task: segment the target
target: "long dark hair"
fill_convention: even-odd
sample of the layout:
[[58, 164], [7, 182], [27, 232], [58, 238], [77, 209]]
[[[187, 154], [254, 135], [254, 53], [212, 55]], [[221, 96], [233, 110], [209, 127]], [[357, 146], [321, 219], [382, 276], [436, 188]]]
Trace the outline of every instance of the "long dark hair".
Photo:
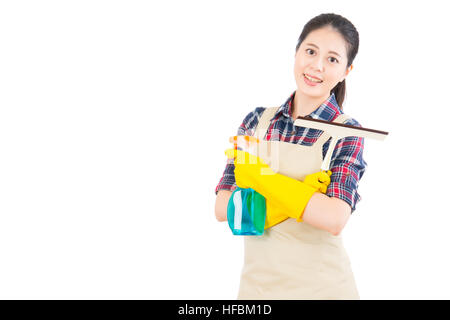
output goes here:
[[[359, 45], [359, 35], [354, 25], [348, 19], [336, 14], [331, 13], [327, 14], [321, 14], [311, 19], [304, 27], [299, 37], [296, 47], [296, 54], [301, 44], [311, 31], [327, 26], [330, 26], [340, 33], [346, 41], [347, 57], [348, 61], [347, 68], [351, 65], [358, 51]], [[334, 93], [341, 110], [345, 97], [346, 90], [345, 79], [343, 81], [338, 83], [330, 92]]]

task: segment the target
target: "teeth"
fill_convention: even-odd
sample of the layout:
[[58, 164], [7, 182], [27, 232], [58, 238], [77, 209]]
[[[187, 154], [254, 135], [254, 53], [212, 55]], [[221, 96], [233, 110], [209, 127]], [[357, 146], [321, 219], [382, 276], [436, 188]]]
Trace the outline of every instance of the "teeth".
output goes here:
[[317, 83], [321, 83], [323, 81], [321, 80], [315, 79], [308, 76], [309, 75], [304, 74], [304, 75], [309, 81]]

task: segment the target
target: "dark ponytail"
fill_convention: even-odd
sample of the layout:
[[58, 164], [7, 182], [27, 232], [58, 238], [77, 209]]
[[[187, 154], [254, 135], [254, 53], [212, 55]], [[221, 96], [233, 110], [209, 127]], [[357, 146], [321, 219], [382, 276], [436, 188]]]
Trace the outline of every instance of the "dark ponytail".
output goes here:
[[[296, 52], [305, 38], [307, 37], [309, 33], [317, 29], [327, 26], [331, 26], [342, 35], [346, 42], [348, 64], [347, 62], [347, 68], [351, 65], [358, 51], [359, 45], [359, 36], [358, 32], [352, 23], [345, 18], [336, 14], [330, 13], [328, 14], [322, 14], [311, 19], [304, 27], [301, 34], [300, 34], [296, 48]], [[346, 91], [345, 78], [343, 81], [338, 83], [330, 92], [334, 93], [339, 106], [342, 108], [345, 97]]]
[[338, 104], [341, 108], [343, 111], [343, 104], [345, 97], [346, 92], [346, 88], [345, 79], [343, 81], [338, 83], [331, 91], [331, 93], [334, 93], [336, 100]]

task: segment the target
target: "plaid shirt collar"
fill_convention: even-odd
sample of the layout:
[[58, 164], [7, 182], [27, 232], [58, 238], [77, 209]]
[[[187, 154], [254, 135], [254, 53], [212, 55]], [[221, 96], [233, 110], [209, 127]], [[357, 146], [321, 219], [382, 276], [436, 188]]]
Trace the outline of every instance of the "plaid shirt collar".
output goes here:
[[[343, 113], [342, 109], [339, 106], [336, 100], [334, 93], [332, 93], [327, 100], [322, 103], [318, 108], [305, 117], [311, 117], [312, 119], [316, 119], [328, 121], [332, 121], [339, 115]], [[292, 118], [292, 110], [293, 102], [295, 95], [295, 90], [287, 100], [277, 111], [274, 116], [270, 121], [278, 117], [281, 113], [287, 118]]]

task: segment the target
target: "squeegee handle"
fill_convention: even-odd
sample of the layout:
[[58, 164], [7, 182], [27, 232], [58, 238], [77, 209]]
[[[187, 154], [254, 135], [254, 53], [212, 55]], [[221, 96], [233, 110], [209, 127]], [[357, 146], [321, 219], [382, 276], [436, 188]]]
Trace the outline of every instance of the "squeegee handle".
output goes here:
[[332, 137], [326, 154], [321, 166], [321, 170], [328, 171], [330, 166], [331, 158], [332, 155], [335, 147], [338, 140], [342, 138], [343, 137], [337, 136], [333, 136], [335, 137]]

